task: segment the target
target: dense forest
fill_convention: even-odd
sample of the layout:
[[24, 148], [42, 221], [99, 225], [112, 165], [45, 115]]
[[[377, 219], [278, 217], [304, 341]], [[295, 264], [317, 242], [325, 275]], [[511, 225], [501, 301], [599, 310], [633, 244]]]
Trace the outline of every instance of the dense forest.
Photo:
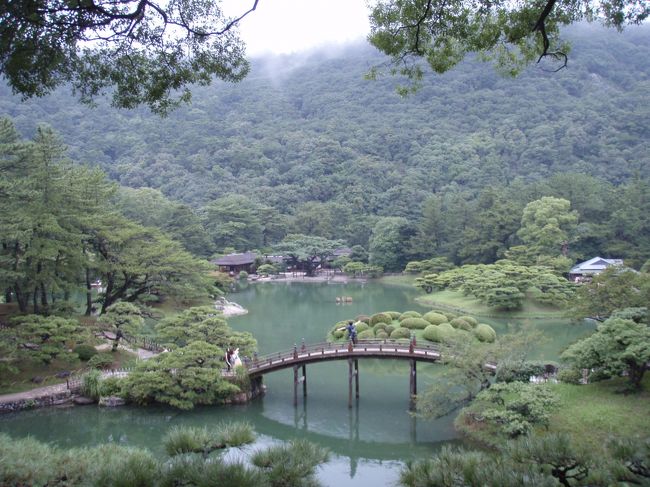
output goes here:
[[338, 50], [253, 60], [252, 74], [238, 85], [220, 83], [194, 91], [192, 104], [161, 118], [144, 110], [119, 111], [101, 103], [92, 110], [78, 103], [65, 89], [41, 99], [22, 101], [0, 86], [0, 114], [9, 116], [24, 137], [33, 137], [38, 123], [50, 124], [60, 135], [73, 162], [99, 167], [123, 187], [118, 202], [123, 214], [143, 225], [161, 228], [196, 255], [207, 256], [230, 247], [240, 251], [267, 247], [291, 233], [308, 234], [370, 247], [382, 231], [400, 241], [400, 256], [386, 266], [396, 271], [409, 261], [443, 255], [455, 263], [493, 263], [510, 247], [523, 243], [518, 235], [525, 205], [546, 196], [567, 199], [579, 218], [569, 231], [568, 247], [571, 258], [620, 257], [638, 269], [650, 256], [650, 156], [646, 148], [650, 133], [650, 28], [640, 27], [621, 34], [579, 25], [566, 33], [573, 45], [568, 68], [553, 74], [533, 67], [516, 79], [503, 78], [481, 62], [466, 62], [444, 75], [428, 75], [419, 92], [402, 99], [395, 90], [400, 81], [389, 77], [369, 81], [363, 74], [384, 59], [363, 43]]

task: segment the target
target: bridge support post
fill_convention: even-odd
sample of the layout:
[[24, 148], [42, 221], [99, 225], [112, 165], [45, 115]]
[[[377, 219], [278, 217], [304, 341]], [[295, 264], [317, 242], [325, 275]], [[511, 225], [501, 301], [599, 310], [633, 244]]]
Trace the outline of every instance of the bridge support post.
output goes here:
[[411, 358], [410, 363], [410, 410], [415, 410], [415, 403], [417, 392], [417, 369], [416, 367], [417, 361]]
[[[296, 407], [298, 403], [298, 384], [302, 382], [303, 386], [303, 397], [307, 396], [306, 371], [306, 365], [303, 364], [302, 366], [298, 365], [293, 365], [294, 377], [294, 407]], [[299, 368], [302, 368], [302, 376], [299, 376]]]
[[349, 358], [348, 360], [349, 368], [349, 396], [348, 407], [352, 409], [353, 401], [353, 380], [355, 381], [355, 385], [356, 399], [359, 400], [359, 377], [358, 360]]

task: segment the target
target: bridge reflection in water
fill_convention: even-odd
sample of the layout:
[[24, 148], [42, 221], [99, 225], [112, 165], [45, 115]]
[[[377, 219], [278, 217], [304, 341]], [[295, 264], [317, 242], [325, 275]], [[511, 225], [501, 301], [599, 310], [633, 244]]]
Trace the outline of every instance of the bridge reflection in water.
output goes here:
[[412, 409], [417, 391], [417, 369], [416, 365], [418, 361], [431, 362], [437, 362], [440, 358], [440, 350], [435, 345], [429, 344], [419, 345], [413, 337], [411, 340], [361, 340], [356, 343], [321, 343], [308, 345], [303, 342], [300, 347], [296, 345], [290, 350], [260, 357], [255, 355], [251, 361], [246, 363], [247, 369], [254, 387], [259, 387], [261, 383], [261, 377], [265, 374], [283, 369], [293, 368], [294, 374], [294, 406], [298, 406], [298, 388], [302, 385], [303, 398], [307, 396], [307, 384], [306, 365], [310, 363], [337, 360], [347, 360], [349, 372], [348, 407], [353, 408], [353, 392], [358, 404], [360, 392], [358, 358], [401, 359], [410, 361], [410, 373], [409, 390]]

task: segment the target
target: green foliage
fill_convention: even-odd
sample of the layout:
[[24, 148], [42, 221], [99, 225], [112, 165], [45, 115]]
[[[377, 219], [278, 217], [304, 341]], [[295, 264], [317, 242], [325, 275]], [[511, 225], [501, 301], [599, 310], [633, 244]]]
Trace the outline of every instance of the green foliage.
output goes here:
[[445, 334], [444, 330], [440, 329], [437, 325], [431, 324], [426, 327], [423, 332], [422, 336], [427, 340], [434, 342], [443, 342]]
[[512, 363], [504, 362], [497, 364], [496, 379], [499, 382], [528, 382], [532, 376], [541, 377], [545, 375], [550, 368], [557, 369], [557, 364], [548, 362], [534, 361], [527, 361], [529, 360]]
[[637, 390], [641, 389], [641, 381], [646, 369], [646, 365], [650, 360], [650, 325], [620, 318], [613, 317], [598, 326], [596, 331], [590, 336], [573, 344], [560, 357], [576, 368], [595, 369], [605, 377], [626, 373], [632, 389]]
[[398, 320], [402, 314], [402, 313], [395, 311], [383, 311], [391, 317], [392, 320]]
[[406, 318], [400, 322], [400, 326], [404, 328], [411, 329], [424, 329], [431, 324], [430, 322], [422, 318]]
[[99, 353], [92, 356], [88, 361], [86, 365], [90, 368], [95, 369], [107, 369], [111, 367], [114, 361], [113, 355], [109, 353]]
[[183, 347], [195, 341], [200, 341], [208, 343], [224, 350], [228, 348], [239, 348], [241, 356], [250, 356], [257, 350], [257, 342], [249, 332], [235, 332], [228, 325], [221, 314], [211, 307], [191, 307], [177, 315], [163, 319], [156, 326], [157, 337], [163, 343], [173, 345], [177, 347]]
[[167, 454], [171, 457], [189, 453], [199, 453], [206, 457], [214, 451], [233, 446], [240, 446], [251, 443], [256, 439], [251, 425], [247, 423], [234, 423], [230, 424], [222, 423], [211, 429], [204, 427], [179, 426], [171, 428], [162, 439], [163, 446]]
[[489, 343], [493, 343], [496, 339], [496, 333], [494, 329], [490, 325], [484, 324], [478, 324], [474, 331], [475, 336], [482, 342]]
[[486, 292], [485, 297], [485, 303], [490, 307], [500, 310], [513, 310], [520, 309], [525, 296], [517, 287], [495, 287]]
[[574, 368], [561, 368], [557, 374], [557, 380], [564, 383], [577, 385], [581, 383], [583, 377], [581, 370]]
[[645, 307], [650, 300], [650, 274], [637, 273], [630, 270], [621, 269], [611, 266], [603, 272], [593, 278], [591, 282], [580, 285], [573, 303], [572, 314], [577, 318], [593, 317], [602, 319], [606, 319], [617, 310], [635, 307]]
[[116, 396], [122, 397], [124, 394], [123, 389], [123, 385], [124, 381], [122, 377], [110, 376], [103, 379], [100, 384], [100, 397]]
[[48, 364], [55, 358], [72, 361], [77, 359], [77, 355], [68, 351], [70, 344], [86, 341], [87, 331], [82, 328], [76, 320], [53, 317], [46, 317], [34, 315], [13, 317], [12, 322], [15, 326], [7, 331], [8, 339], [17, 346], [18, 355], [24, 359], [36, 361]]
[[409, 223], [405, 218], [397, 217], [385, 217], [378, 220], [373, 229], [369, 244], [369, 261], [371, 265], [380, 267], [387, 271], [398, 271], [404, 268], [406, 264], [406, 257], [402, 243], [405, 235], [409, 233]]
[[400, 327], [395, 329], [395, 330], [391, 332], [390, 337], [392, 339], [409, 339], [411, 336], [412, 331], [407, 328], [404, 328]]
[[238, 275], [238, 277], [240, 280], [247, 279], [248, 277], [248, 273], [245, 271], [240, 271]]
[[521, 227], [517, 234], [521, 240], [529, 249], [534, 256], [544, 255], [556, 256], [560, 254], [563, 244], [571, 241], [573, 232], [578, 219], [577, 211], [571, 211], [571, 202], [565, 199], [552, 197], [544, 197], [538, 200], [528, 203], [524, 209], [521, 222]]
[[453, 263], [449, 262], [446, 257], [437, 257], [426, 260], [408, 262], [404, 270], [407, 273], [439, 273], [450, 269], [454, 267]]
[[319, 262], [324, 262], [335, 253], [334, 251], [344, 246], [344, 242], [340, 240], [331, 240], [321, 237], [299, 234], [289, 234], [281, 242], [273, 247], [274, 251], [289, 259], [291, 264], [297, 267], [301, 267], [306, 270], [308, 277], [313, 275]]
[[[223, 12], [221, 4], [195, 2], [181, 6], [155, 2], [144, 7], [134, 2], [123, 2], [119, 7], [103, 2], [86, 6], [63, 6], [51, 1], [35, 13], [23, 4], [6, 5], [0, 12], [6, 20], [2, 37], [13, 41], [4, 43], [0, 55], [0, 69], [14, 91], [24, 97], [39, 97], [51, 92], [60, 85], [70, 85], [81, 102], [90, 104], [99, 96], [112, 92], [113, 106], [131, 109], [143, 104], [159, 114], [165, 114], [171, 109], [191, 99], [189, 85], [208, 85], [214, 77], [233, 83], [244, 78], [250, 68], [244, 57], [244, 46], [232, 27], [238, 23]], [[33, 23], [34, 27], [28, 34], [23, 28], [25, 22]], [[129, 28], [124, 28], [125, 21], [130, 23]], [[237, 15], [246, 15], [244, 9]], [[183, 35], [178, 36], [177, 27]]]
[[370, 326], [373, 326], [379, 323], [391, 324], [393, 320], [392, 316], [388, 313], [383, 312], [381, 313], [377, 313], [371, 316], [370, 319], [370, 323], [369, 321]]
[[426, 313], [421, 317], [426, 320], [433, 325], [438, 325], [442, 323], [447, 322], [448, 320], [446, 316], [440, 313], [433, 311], [431, 311]]
[[390, 335], [391, 334], [386, 331], [382, 330], [375, 332], [375, 338], [380, 339], [388, 339]]
[[400, 322], [405, 319], [408, 318], [418, 318], [422, 317], [422, 314], [416, 311], [406, 311], [401, 314], [398, 319]]
[[[478, 320], [475, 318], [471, 316], [463, 315], [464, 316], [460, 316], [459, 318], [470, 324], [472, 327], [476, 327], [478, 324]], [[452, 321], [451, 320], [453, 326], [453, 319]]]
[[102, 376], [100, 371], [96, 370], [90, 370], [89, 372], [85, 373], [82, 379], [82, 385], [81, 390], [83, 395], [92, 399], [98, 400], [101, 394], [101, 388]]
[[85, 361], [90, 360], [93, 356], [97, 355], [97, 351], [93, 345], [82, 344], [77, 346], [73, 349], [73, 353], [77, 354], [80, 360]]
[[[547, 61], [550, 70], [559, 70], [566, 66], [569, 47], [560, 37], [560, 28], [577, 22], [599, 20], [606, 25], [622, 29], [623, 25], [641, 23], [648, 15], [643, 5], [636, 2], [607, 6], [588, 1], [581, 2], [580, 7], [551, 4], [551, 8], [534, 4], [513, 4], [506, 2], [495, 3], [482, 1], [463, 9], [443, 2], [424, 2], [413, 0], [396, 2], [378, 2], [372, 6], [370, 43], [385, 54], [391, 57], [390, 72], [407, 77], [411, 85], [397, 89], [402, 95], [418, 89], [423, 77], [423, 63], [436, 73], [444, 73], [462, 62], [468, 54], [473, 53], [480, 59], [493, 62], [499, 70], [512, 76], [519, 74], [525, 66], [534, 62]], [[378, 75], [379, 68], [374, 68], [369, 75], [372, 79]]]
[[511, 382], [507, 383], [497, 383], [479, 393], [469, 408], [464, 410], [465, 415], [471, 414], [476, 420], [490, 424], [495, 430], [511, 438], [527, 434], [536, 426], [548, 426], [550, 416], [559, 406], [558, 398], [547, 386], [536, 384], [520, 382]]
[[463, 330], [468, 331], [472, 331], [473, 328], [471, 324], [463, 318], [461, 317], [457, 317], [453, 319], [452, 319], [450, 323], [454, 328]]
[[190, 409], [199, 404], [218, 404], [241, 390], [221, 377], [223, 349], [201, 341], [194, 341], [186, 346], [142, 362], [125, 378], [125, 389], [130, 399], [141, 404], [152, 402], [164, 403], [182, 409]]
[[375, 338], [375, 332], [371, 329], [366, 329], [366, 330], [359, 332], [358, 333], [358, 339], [371, 339]]
[[329, 456], [328, 451], [314, 444], [302, 439], [291, 440], [288, 444], [271, 447], [264, 451], [255, 453], [252, 458], [252, 463], [266, 473], [269, 485], [274, 487], [293, 486], [311, 486], [315, 484], [314, 473], [317, 466], [327, 461]]
[[355, 323], [355, 328], [358, 333], [365, 331], [367, 331], [370, 327], [369, 325], [363, 322], [357, 323], [359, 322]]
[[393, 325], [387, 325], [384, 329], [385, 332], [390, 336], [392, 333], [397, 327]]
[[272, 264], [263, 264], [257, 268], [256, 273], [260, 275], [270, 275], [278, 273], [276, 267]]

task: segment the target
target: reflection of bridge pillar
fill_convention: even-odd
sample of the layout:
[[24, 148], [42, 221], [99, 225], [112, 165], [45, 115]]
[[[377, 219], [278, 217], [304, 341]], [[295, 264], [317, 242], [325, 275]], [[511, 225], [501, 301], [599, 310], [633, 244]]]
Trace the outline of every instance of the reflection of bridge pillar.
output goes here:
[[410, 363], [410, 409], [413, 410], [415, 409], [415, 403], [417, 392], [417, 372], [416, 365], [417, 361], [411, 358]]
[[348, 360], [349, 368], [349, 396], [348, 407], [352, 409], [353, 378], [355, 381], [355, 391], [356, 399], [359, 400], [359, 377], [358, 360], [349, 358]]
[[[303, 364], [302, 366], [296, 365], [293, 366], [294, 374], [294, 408], [298, 403], [298, 384], [302, 382], [303, 386], [303, 397], [307, 396], [306, 371], [306, 365]], [[299, 377], [299, 368], [302, 368], [302, 375], [303, 376]]]

